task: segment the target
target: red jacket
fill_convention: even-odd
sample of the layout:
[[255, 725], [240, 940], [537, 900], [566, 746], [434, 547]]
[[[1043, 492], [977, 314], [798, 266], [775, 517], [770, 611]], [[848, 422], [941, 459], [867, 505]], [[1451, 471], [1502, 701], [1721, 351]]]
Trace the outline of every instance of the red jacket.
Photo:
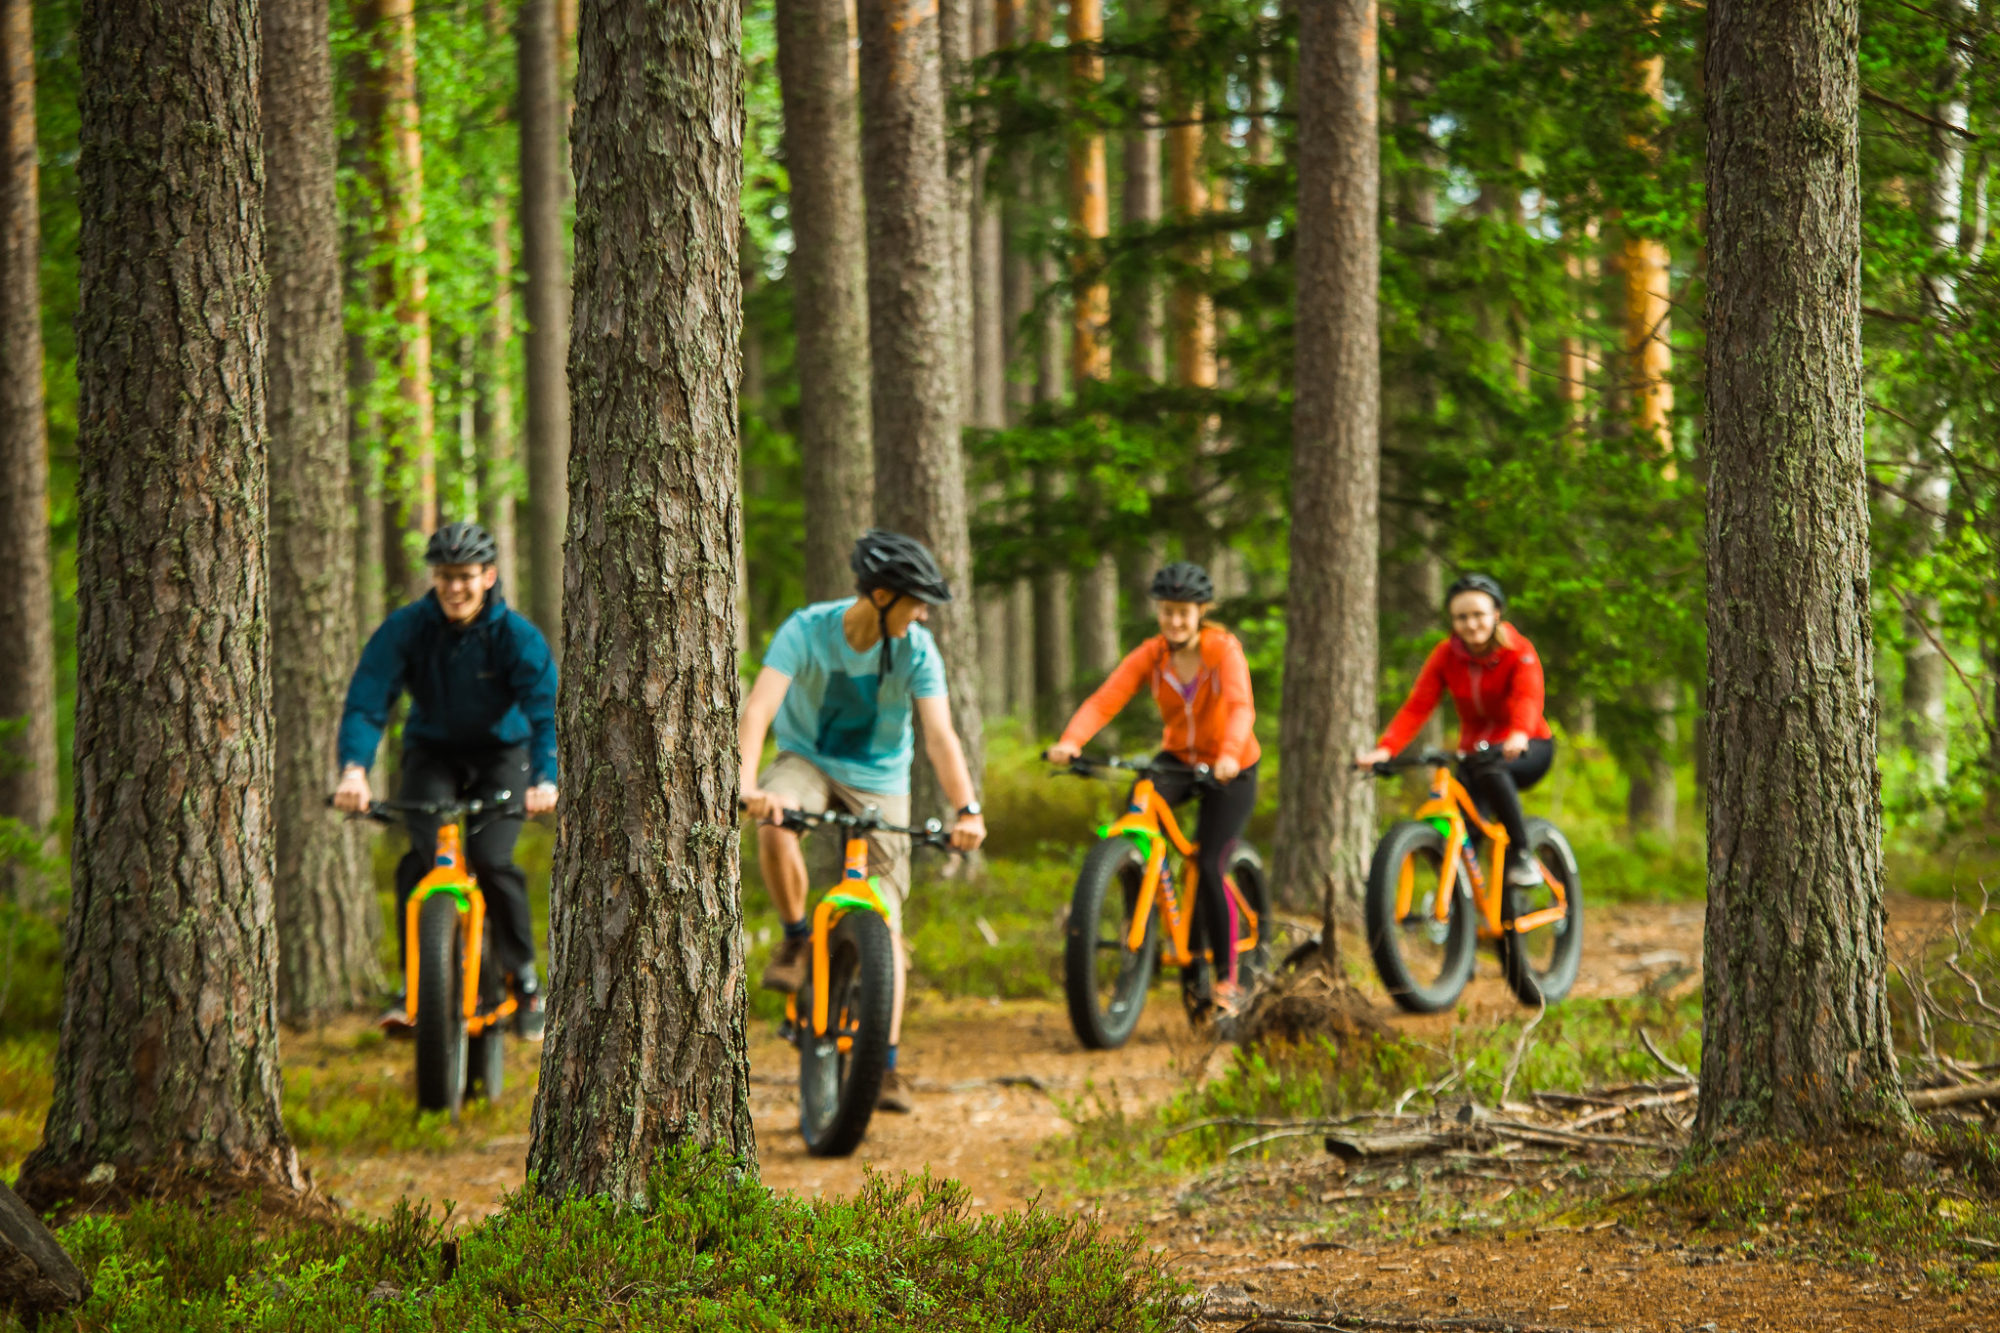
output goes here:
[[1549, 738], [1551, 733], [1544, 717], [1544, 678], [1540, 660], [1532, 644], [1513, 625], [1503, 622], [1488, 653], [1475, 657], [1455, 634], [1439, 644], [1428, 657], [1407, 700], [1377, 742], [1382, 747], [1398, 753], [1418, 734], [1446, 688], [1451, 693], [1462, 725], [1458, 748], [1469, 751], [1482, 741], [1497, 745], [1510, 733], [1521, 730], [1531, 738]]

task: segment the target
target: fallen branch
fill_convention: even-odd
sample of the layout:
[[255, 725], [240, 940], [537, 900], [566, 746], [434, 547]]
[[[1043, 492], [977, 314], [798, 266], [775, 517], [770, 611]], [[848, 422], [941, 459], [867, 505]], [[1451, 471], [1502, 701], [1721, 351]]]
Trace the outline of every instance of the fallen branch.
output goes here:
[[1654, 1043], [1646, 1030], [1642, 1027], [1637, 1030], [1642, 1044], [1651, 1056], [1666, 1069], [1692, 1084], [1699, 1084], [1696, 1075], [1682, 1065], [1666, 1056]]
[[1499, 1099], [1503, 1107], [1508, 1100], [1510, 1091], [1527, 1047], [1530, 1037], [1546, 1013], [1546, 1001], [1538, 1006], [1535, 1016], [1527, 1023], [1518, 1036], [1514, 1049], [1504, 1072]]
[[2000, 1099], [2000, 1081], [1913, 1091], [1906, 1095], [1913, 1109], [1928, 1110], [1995, 1099]]
[[1579, 1131], [1591, 1125], [1620, 1118], [1635, 1111], [1672, 1105], [1690, 1100], [1698, 1096], [1698, 1089], [1690, 1088], [1667, 1094], [1638, 1098], [1589, 1113], [1569, 1123], [1565, 1128], [1574, 1131]]
[[11, 1307], [27, 1317], [31, 1328], [36, 1317], [82, 1303], [91, 1294], [91, 1285], [40, 1219], [5, 1183], [0, 1183], [0, 1311]]
[[1375, 1134], [1328, 1134], [1325, 1139], [1326, 1151], [1345, 1161], [1423, 1156], [1465, 1146], [1472, 1137], [1462, 1131], [1440, 1133], [1426, 1132]]

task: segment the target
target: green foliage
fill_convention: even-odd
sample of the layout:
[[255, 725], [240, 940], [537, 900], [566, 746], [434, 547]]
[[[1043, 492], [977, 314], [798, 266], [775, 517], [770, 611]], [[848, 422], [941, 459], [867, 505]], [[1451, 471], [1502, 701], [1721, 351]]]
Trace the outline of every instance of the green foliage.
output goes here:
[[1131, 1237], [1113, 1236], [1091, 1222], [1037, 1210], [973, 1219], [966, 1192], [952, 1181], [872, 1175], [851, 1202], [800, 1201], [770, 1193], [722, 1157], [685, 1152], [663, 1161], [640, 1208], [619, 1208], [604, 1200], [545, 1201], [522, 1193], [504, 1213], [442, 1245], [449, 1220], [406, 1207], [381, 1225], [295, 1224], [272, 1229], [248, 1207], [198, 1213], [183, 1207], [142, 1204], [127, 1218], [83, 1217], [59, 1234], [93, 1282], [96, 1292], [75, 1318], [79, 1330], [176, 1330], [497, 1329], [594, 1326], [611, 1311], [631, 1327], [771, 1331], [821, 1328], [979, 1330], [1151, 1330], [1178, 1327], [1187, 1290]]

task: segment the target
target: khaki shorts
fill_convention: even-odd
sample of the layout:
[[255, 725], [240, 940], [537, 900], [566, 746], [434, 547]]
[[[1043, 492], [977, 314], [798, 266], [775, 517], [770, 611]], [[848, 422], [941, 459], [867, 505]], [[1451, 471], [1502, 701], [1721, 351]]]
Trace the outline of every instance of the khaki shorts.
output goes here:
[[[861, 814], [872, 805], [886, 822], [902, 825], [909, 824], [910, 795], [864, 792], [833, 779], [796, 753], [780, 751], [773, 763], [759, 776], [758, 785], [763, 791], [790, 806], [815, 815], [836, 804], [851, 814]], [[908, 889], [910, 866], [910, 840], [907, 835], [876, 832], [867, 835], [869, 875], [877, 880], [878, 891], [888, 909], [890, 926], [900, 934], [902, 905]], [[816, 837], [841, 836], [845, 830], [826, 829]]]

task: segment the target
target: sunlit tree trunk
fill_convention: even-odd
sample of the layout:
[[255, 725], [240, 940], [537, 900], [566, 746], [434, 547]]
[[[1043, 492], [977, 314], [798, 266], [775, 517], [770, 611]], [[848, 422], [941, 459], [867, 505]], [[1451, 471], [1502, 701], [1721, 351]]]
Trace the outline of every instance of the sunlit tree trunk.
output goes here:
[[80, 18], [77, 647], [75, 813], [62, 1023], [43, 1142], [23, 1167], [17, 1192], [38, 1211], [62, 1200], [261, 1191], [268, 1206], [308, 1188], [280, 1117], [273, 891], [271, 673], [266, 557], [264, 212], [259, 119], [259, 18], [255, 0], [88, 0]]
[[929, 622], [946, 669], [952, 712], [977, 784], [983, 768], [976, 611], [970, 594], [972, 568], [960, 426], [958, 339], [953, 287], [953, 197], [948, 167], [936, 7], [921, 0], [859, 0], [860, 80], [863, 92], [862, 149], [868, 234], [870, 331], [877, 521], [928, 544], [959, 596], [952, 605], [934, 609]]
[[[1197, 218], [1209, 208], [1207, 183], [1202, 169], [1203, 109], [1187, 92], [1174, 87], [1169, 75], [1168, 126], [1165, 134], [1168, 164], [1169, 207], [1174, 221], [1187, 222]], [[1189, 277], [1175, 280], [1169, 298], [1168, 323], [1175, 382], [1183, 387], [1212, 388], [1216, 382], [1212, 300], [1203, 287]], [[1169, 0], [1169, 23], [1185, 44], [1194, 41], [1194, 16], [1190, 0]], [[1182, 261], [1192, 268], [1206, 267], [1206, 246], [1194, 244], [1184, 247]]]
[[[1944, 337], [1958, 317], [1958, 266], [1962, 263], [1961, 240], [1966, 146], [1969, 135], [1972, 50], [1969, 38], [1954, 38], [1946, 43], [1946, 60], [1939, 70], [1931, 136], [1933, 157], [1928, 202], [1930, 236], [1939, 258], [1939, 270], [1926, 284], [1926, 307]], [[1919, 780], [1932, 788], [1943, 788], [1950, 777], [1946, 701], [1949, 668], [1943, 652], [1944, 625], [1937, 597], [1919, 594], [1907, 602], [1902, 700], [1907, 740], [1915, 758]], [[1949, 396], [1940, 393], [1926, 445], [1917, 451], [1908, 485], [1911, 498], [1908, 515], [1915, 561], [1927, 560], [1944, 538], [1952, 496], [1951, 465], [1956, 430]], [[1948, 29], [1969, 34], [1977, 28], [1977, 0], [1942, 0]]]
[[638, 1203], [661, 1151], [682, 1142], [719, 1146], [755, 1170], [745, 1037], [747, 974], [741, 948], [734, 739], [739, 690], [734, 647], [740, 306], [738, 239], [743, 116], [740, 12], [736, 0], [685, 0], [671, 9], [637, 0], [594, 0], [582, 10], [576, 100], [576, 435], [565, 582], [569, 597], [558, 725], [565, 790], [554, 869], [550, 1022], [529, 1146], [528, 1171], [547, 1197], [574, 1191]]
[[[1673, 396], [1670, 334], [1671, 294], [1670, 258], [1665, 244], [1626, 229], [1619, 257], [1623, 289], [1624, 397], [1633, 440], [1659, 461], [1666, 476], [1674, 476], [1672, 428]], [[1664, 678], [1639, 685], [1634, 703], [1651, 720], [1650, 735], [1628, 755], [1628, 824], [1633, 831], [1672, 837], [1677, 824], [1677, 794], [1672, 758], [1677, 739], [1678, 682]], [[1633, 135], [1633, 144], [1652, 156], [1652, 130], [1664, 101], [1664, 56], [1654, 55], [1633, 62], [1634, 85], [1647, 109], [1642, 129]]]
[[1895, 1125], [1906, 1119], [1888, 1013], [1863, 416], [1857, 51], [1859, 8], [1852, 0], [1810, 0], [1787, 7], [1718, 0], [1709, 8], [1708, 315], [1707, 319], [1709, 876], [1697, 1152], [1765, 1137], [1816, 1139]]
[[794, 248], [791, 256], [805, 531], [805, 582], [809, 601], [829, 600], [853, 592], [848, 556], [853, 543], [872, 521], [874, 472], [871, 425], [866, 239], [856, 95], [850, 60], [851, 35], [848, 0], [777, 0], [776, 17]]
[[417, 81], [416, 19], [413, 0], [362, 0], [356, 11], [356, 26], [370, 47], [353, 103], [365, 154], [364, 167], [375, 206], [373, 242], [379, 257], [371, 277], [373, 305], [391, 313], [397, 396], [382, 423], [388, 447], [384, 459], [384, 577], [391, 600], [419, 596], [427, 585], [421, 554], [423, 538], [437, 526], [435, 430], [423, 206], [422, 146]]
[[[973, 424], [986, 430], [1006, 425], [1007, 334], [1004, 305], [1005, 240], [1000, 205], [986, 184], [993, 150], [981, 145], [974, 158], [971, 211], [973, 332], [971, 353], [974, 367]], [[974, 54], [982, 57], [995, 49], [997, 9], [1006, 8], [1011, 0], [998, 0], [998, 4], [980, 3], [974, 9]]]
[[515, 346], [513, 273], [514, 255], [510, 212], [504, 188], [492, 198], [493, 293], [484, 330], [484, 345], [480, 357], [475, 427], [481, 460], [480, 521], [493, 533], [499, 551], [498, 570], [509, 599], [519, 598], [516, 488], [519, 478], [512, 369]]
[[1373, 0], [1330, 0], [1301, 9], [1298, 66], [1299, 158], [1297, 346], [1285, 686], [1280, 723], [1282, 755], [1274, 884], [1296, 906], [1322, 905], [1326, 940], [1333, 939], [1335, 902], [1359, 895], [1374, 834], [1374, 791], [1349, 768], [1354, 752], [1371, 742], [1376, 718], [1380, 363], [1378, 317], [1380, 179], [1377, 104], [1377, 11]]
[[566, 101], [562, 93], [562, 53], [566, 48], [558, 20], [556, 0], [522, 0], [517, 20], [520, 211], [524, 271], [526, 442], [528, 517], [526, 529], [528, 612], [556, 644], [561, 643], [565, 526], [568, 504], [571, 396], [568, 385], [570, 294], [562, 224], [562, 209], [570, 184], [565, 157]]
[[0, 814], [42, 831], [53, 826], [58, 807], [55, 678], [48, 502], [48, 468], [42, 381], [44, 366], [41, 335], [38, 160], [31, 0], [0, 0], [0, 94], [6, 117], [4, 162], [0, 162], [0, 569], [7, 571], [0, 583], [0, 725], [19, 728], [0, 736]]
[[335, 737], [352, 658], [353, 511], [349, 494], [332, 72], [326, 0], [264, 0], [262, 113], [268, 281], [267, 411], [270, 478], [270, 591], [275, 753], [276, 915], [279, 938], [279, 1008], [285, 1022], [307, 1024], [352, 1007], [373, 994], [380, 913], [350, 830], [325, 812], [321, 799], [336, 775]]

